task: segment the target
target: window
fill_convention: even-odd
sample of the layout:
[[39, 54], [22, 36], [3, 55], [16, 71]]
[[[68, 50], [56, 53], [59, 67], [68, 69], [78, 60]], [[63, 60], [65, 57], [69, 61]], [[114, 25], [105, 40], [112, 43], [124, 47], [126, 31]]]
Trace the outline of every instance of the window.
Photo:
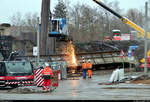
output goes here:
[[5, 67], [4, 63], [0, 63], [0, 76], [6, 75], [5, 74]]
[[6, 65], [7, 73], [10, 75], [31, 75], [32, 73], [32, 67], [30, 63], [31, 62], [10, 62], [6, 63]]
[[112, 30], [113, 34], [113, 36], [120, 36], [121, 35], [121, 31], [119, 30]]
[[53, 20], [52, 23], [52, 31], [57, 31], [57, 20]]
[[59, 29], [60, 23], [59, 25], [59, 20], [52, 20], [52, 26], [51, 24], [52, 30], [52, 32], [59, 32], [59, 31], [60, 27]]

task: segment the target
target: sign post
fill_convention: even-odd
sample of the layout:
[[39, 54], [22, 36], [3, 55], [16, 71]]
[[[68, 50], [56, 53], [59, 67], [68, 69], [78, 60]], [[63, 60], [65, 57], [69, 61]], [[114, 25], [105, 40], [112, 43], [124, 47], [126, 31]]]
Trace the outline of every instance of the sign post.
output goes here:
[[121, 50], [120, 55], [121, 60], [122, 58], [123, 70], [124, 68], [124, 62], [123, 57], [125, 57], [126, 56], [123, 50]]
[[[128, 54], [128, 60], [131, 61], [133, 61], [134, 59], [133, 53], [129, 47]], [[132, 72], [132, 66], [131, 62], [129, 64], [130, 67], [129, 68], [130, 72]]]
[[33, 56], [35, 56], [35, 60], [37, 63], [37, 58], [36, 58], [38, 54], [38, 47], [36, 46], [34, 47], [33, 48]]
[[122, 60], [123, 68], [124, 70], [124, 61], [122, 56]]
[[40, 46], [40, 31], [41, 33], [40, 28], [41, 25], [39, 23], [39, 16], [37, 19], [37, 63], [39, 63], [40, 58], [40, 54], [39, 50]]

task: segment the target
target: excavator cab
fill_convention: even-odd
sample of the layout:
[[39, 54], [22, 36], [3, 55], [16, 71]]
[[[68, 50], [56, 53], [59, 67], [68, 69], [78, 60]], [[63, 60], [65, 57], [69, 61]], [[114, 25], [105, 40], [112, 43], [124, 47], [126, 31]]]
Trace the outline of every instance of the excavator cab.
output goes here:
[[113, 40], [121, 40], [121, 31], [117, 29], [113, 29], [115, 30], [112, 30], [113, 36]]
[[120, 36], [121, 35], [121, 31], [117, 29], [113, 29], [115, 30], [112, 30], [113, 34], [113, 36]]
[[67, 36], [67, 30], [66, 19], [60, 18], [54, 18], [56, 19], [52, 19], [50, 23], [50, 28], [49, 37], [60, 37]]

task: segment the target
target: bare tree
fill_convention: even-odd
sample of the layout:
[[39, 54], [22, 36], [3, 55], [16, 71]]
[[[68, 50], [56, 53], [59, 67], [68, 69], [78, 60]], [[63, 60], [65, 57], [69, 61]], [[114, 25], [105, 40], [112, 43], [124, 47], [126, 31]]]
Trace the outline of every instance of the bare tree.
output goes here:
[[[122, 33], [130, 33], [131, 29], [132, 31], [131, 27], [124, 23], [118, 18], [106, 10], [101, 7], [93, 8], [91, 6], [87, 6], [89, 5], [82, 3], [84, 4], [77, 3], [79, 4], [76, 4], [69, 9], [69, 20], [70, 18], [69, 27], [69, 34], [72, 35], [74, 41], [84, 42], [88, 42], [98, 40], [104, 40], [104, 37], [107, 36], [111, 36], [112, 34], [112, 30], [115, 29], [120, 29]], [[122, 14], [123, 13], [123, 9], [120, 9], [118, 1], [112, 2], [107, 2], [107, 0], [104, 0], [105, 4], [115, 11], [121, 15], [124, 15], [131, 20], [137, 24], [141, 26], [143, 26], [143, 13], [137, 10], [133, 9], [129, 9], [126, 13]]]
[[81, 18], [80, 15], [81, 17], [80, 13], [80, 9], [81, 7], [79, 3], [75, 5], [75, 6], [71, 8], [69, 12], [71, 16], [68, 18], [70, 18], [69, 27], [68, 25], [69, 29], [69, 33], [73, 38], [74, 41], [80, 41], [81, 37], [80, 35], [79, 26]]
[[37, 29], [37, 20], [38, 14], [37, 13], [33, 13], [33, 14], [29, 12], [30, 13], [26, 13], [25, 16], [24, 21], [25, 19], [25, 25], [30, 27], [34, 28], [34, 31], [36, 27]]
[[10, 17], [10, 22], [12, 25], [19, 26], [24, 26], [25, 24], [22, 14], [20, 12], [16, 12], [18, 13], [12, 14], [14, 15]]
[[10, 22], [13, 28], [11, 32], [13, 32], [11, 33], [15, 35], [13, 36], [19, 36], [21, 32], [22, 32], [26, 31], [24, 30], [32, 32], [36, 32], [37, 23], [37, 19], [38, 15], [37, 13], [29, 13], [31, 12], [24, 14], [26, 15], [23, 15], [19, 12], [16, 13], [12, 16], [10, 18]]
[[[86, 4], [80, 4], [78, 3], [70, 9], [71, 17], [70, 15], [71, 21], [71, 27], [70, 25], [71, 30], [70, 30], [72, 35], [74, 39], [75, 40], [83, 42], [88, 42], [98, 40], [103, 40], [105, 35], [110, 35], [112, 29], [118, 28], [119, 30], [120, 26], [118, 26], [122, 23], [119, 19], [110, 14], [109, 12], [100, 7], [98, 8], [93, 8], [89, 6]], [[122, 11], [119, 8], [119, 2], [109, 2], [111, 3], [107, 3], [110, 7], [114, 7], [115, 10], [119, 12]]]
[[127, 11], [127, 14], [126, 14], [129, 19], [135, 23], [141, 26], [145, 25], [144, 24], [144, 14], [137, 9], [131, 8]]

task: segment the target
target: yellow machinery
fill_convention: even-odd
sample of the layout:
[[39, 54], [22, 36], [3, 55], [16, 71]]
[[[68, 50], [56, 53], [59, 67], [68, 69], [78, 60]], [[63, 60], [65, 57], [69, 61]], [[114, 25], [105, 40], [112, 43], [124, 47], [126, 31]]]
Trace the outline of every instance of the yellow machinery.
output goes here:
[[[145, 63], [145, 58], [143, 58], [139, 61], [142, 63]], [[147, 53], [147, 56], [150, 56], [150, 49]]]
[[[103, 3], [98, 0], [92, 0], [95, 2], [105, 9], [110, 12], [116, 16], [123, 22], [131, 27], [137, 31], [137, 37], [141, 37], [145, 35], [145, 30], [130, 20], [128, 18], [124, 17], [117, 13], [113, 10], [108, 7]], [[150, 34], [148, 31], [147, 37], [150, 39]]]

